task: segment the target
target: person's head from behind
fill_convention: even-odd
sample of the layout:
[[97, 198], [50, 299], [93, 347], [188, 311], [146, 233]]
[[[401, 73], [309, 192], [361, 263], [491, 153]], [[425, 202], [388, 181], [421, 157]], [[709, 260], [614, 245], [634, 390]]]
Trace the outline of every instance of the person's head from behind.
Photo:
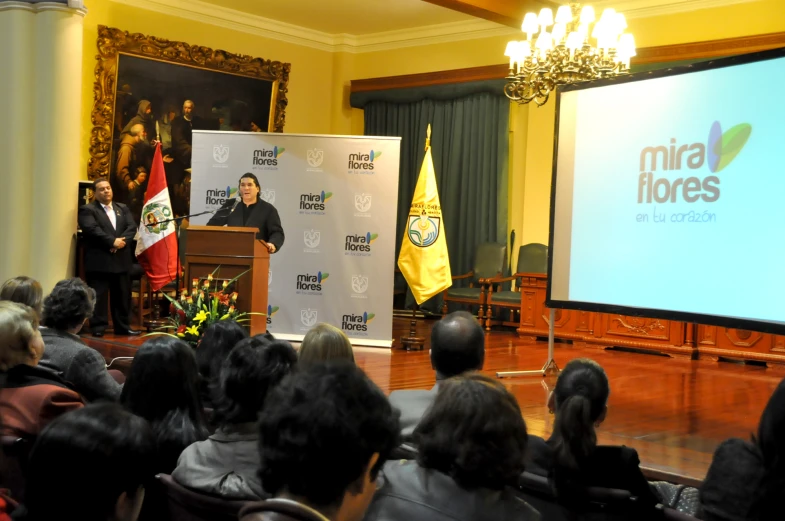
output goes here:
[[24, 365], [36, 366], [43, 355], [44, 345], [38, 327], [38, 317], [33, 309], [25, 305], [9, 301], [0, 301], [0, 371], [4, 372], [18, 365]]
[[102, 403], [91, 405], [65, 414], [52, 421], [41, 433], [31, 452], [27, 469], [25, 504], [32, 520], [41, 521], [62, 518], [70, 506], [76, 509], [72, 514], [82, 521], [136, 521], [144, 498], [144, 488], [154, 477], [155, 444], [149, 425], [145, 420], [124, 410], [118, 404]]
[[69, 332], [74, 334], [78, 333], [85, 321], [92, 316], [95, 304], [95, 291], [79, 278], [72, 278], [59, 281], [48, 296], [44, 299], [43, 308], [43, 325], [48, 328]]
[[499, 490], [516, 484], [518, 478], [524, 469], [524, 461], [528, 438], [526, 425], [515, 397], [499, 382], [489, 377], [471, 372], [443, 381], [433, 403], [415, 430], [414, 439], [418, 447], [418, 462], [421, 467], [433, 469], [450, 476], [464, 489], [485, 488]]
[[485, 352], [484, 341], [484, 333], [482, 327], [473, 315], [464, 311], [458, 311], [447, 315], [434, 325], [431, 334], [431, 347], [430, 356], [432, 366], [436, 372], [438, 379], [448, 378], [469, 371], [482, 370]]
[[578, 469], [583, 461], [591, 454], [597, 444], [595, 427], [604, 421], [607, 411], [607, 403], [610, 391], [607, 375], [598, 363], [590, 359], [583, 358], [569, 361], [559, 375], [554, 390], [549, 398], [548, 405], [555, 416], [553, 432], [551, 439], [556, 455], [557, 463], [563, 467]]
[[344, 332], [334, 326], [324, 323], [319, 323], [308, 331], [302, 341], [298, 354], [299, 360], [301, 364], [309, 364], [337, 360], [344, 360], [354, 363], [355, 359], [350, 341]]
[[255, 337], [240, 341], [232, 350], [222, 365], [216, 391], [217, 400], [215, 412], [218, 423], [222, 425], [255, 422], [269, 392], [287, 375], [293, 370], [297, 362], [297, 354], [289, 342], [280, 340], [271, 342]]
[[248, 331], [234, 320], [223, 320], [212, 323], [206, 330], [195, 352], [199, 373], [207, 380], [217, 378], [223, 362], [234, 347], [242, 340], [248, 338]]
[[260, 448], [261, 466], [260, 475], [264, 489], [276, 497], [290, 498], [309, 505], [334, 521], [355, 521], [361, 519], [376, 489], [376, 477], [382, 465], [398, 442], [399, 428], [398, 415], [379, 388], [356, 366], [348, 362], [334, 362], [325, 364], [316, 364], [296, 370], [271, 392], [260, 416]]
[[181, 340], [167, 336], [158, 336], [147, 341], [140, 347], [132, 362], [121, 396], [121, 402], [132, 412], [154, 423], [161, 421], [174, 411], [181, 411], [193, 421], [201, 423], [202, 415], [202, 406], [198, 391], [198, 375], [196, 363], [192, 348]]
[[769, 480], [782, 484], [785, 480], [785, 379], [777, 387], [770, 398], [761, 416], [755, 441], [763, 457]]
[[0, 300], [16, 302], [28, 306], [34, 310], [40, 318], [42, 312], [43, 291], [40, 283], [32, 278], [24, 276], [20, 276], [7, 280], [0, 288]]

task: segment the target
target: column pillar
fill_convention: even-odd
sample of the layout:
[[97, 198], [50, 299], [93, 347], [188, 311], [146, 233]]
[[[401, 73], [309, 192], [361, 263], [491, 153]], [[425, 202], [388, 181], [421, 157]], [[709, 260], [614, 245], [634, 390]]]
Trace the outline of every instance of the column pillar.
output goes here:
[[34, 32], [35, 48], [33, 67], [34, 74], [32, 103], [34, 151], [32, 163], [32, 190], [28, 198], [31, 208], [32, 235], [29, 252], [29, 270], [32, 276], [39, 279], [46, 293], [59, 280], [72, 275], [75, 252], [75, 234], [77, 226], [77, 187], [81, 176], [79, 151], [81, 124], [83, 25], [86, 12], [79, 1], [69, 0], [68, 4], [45, 2], [35, 4]]
[[5, 121], [0, 127], [0, 216], [0, 282], [17, 275], [32, 275], [30, 268], [30, 244], [34, 238], [31, 223], [32, 211], [30, 204], [33, 186], [32, 180], [34, 103], [33, 89], [34, 47], [34, 29], [35, 9], [31, 4], [20, 2], [0, 2], [0, 47], [3, 51], [0, 57], [0, 68], [3, 78], [0, 82], [0, 111]]

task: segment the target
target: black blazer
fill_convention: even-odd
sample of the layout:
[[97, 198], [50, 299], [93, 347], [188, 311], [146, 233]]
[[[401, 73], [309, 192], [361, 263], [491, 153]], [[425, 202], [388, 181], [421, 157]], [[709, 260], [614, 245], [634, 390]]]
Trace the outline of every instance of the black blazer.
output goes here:
[[280, 250], [285, 238], [279, 215], [275, 207], [263, 200], [259, 199], [250, 214], [247, 222], [243, 224], [243, 215], [242, 200], [238, 203], [234, 210], [230, 211], [236, 200], [231, 198], [212, 217], [207, 224], [211, 226], [258, 227], [257, 238], [275, 245], [276, 251]]
[[[579, 480], [586, 487], [600, 487], [626, 490], [638, 497], [639, 504], [653, 506], [660, 502], [640, 469], [640, 461], [636, 450], [625, 446], [597, 446], [579, 471]], [[528, 460], [526, 464], [526, 471], [543, 476], [551, 479], [556, 466], [555, 455], [548, 442], [539, 437], [530, 435], [528, 442]]]
[[[131, 242], [135, 237], [137, 226], [130, 211], [126, 205], [116, 202], [112, 202], [116, 217], [116, 230], [112, 225], [105, 211], [97, 200], [80, 207], [78, 213], [78, 223], [83, 235], [84, 253], [84, 267], [87, 272], [121, 273], [129, 271], [133, 262], [132, 246]], [[112, 253], [114, 240], [121, 237], [126, 240], [126, 247]]]

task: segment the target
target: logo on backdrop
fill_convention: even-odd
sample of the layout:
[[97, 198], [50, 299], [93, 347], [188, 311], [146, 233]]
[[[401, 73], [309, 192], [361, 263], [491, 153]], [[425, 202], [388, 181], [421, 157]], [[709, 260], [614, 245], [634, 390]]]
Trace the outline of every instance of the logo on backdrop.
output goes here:
[[309, 328], [313, 326], [317, 323], [318, 317], [318, 311], [309, 308], [301, 310], [300, 315], [301, 322], [303, 326]]
[[171, 218], [172, 214], [171, 210], [168, 206], [157, 203], [150, 203], [142, 209], [142, 219], [145, 225], [144, 228], [148, 233], [155, 234], [162, 234], [167, 231], [172, 223], [168, 222], [162, 223], [162, 221], [165, 221]]
[[298, 294], [321, 295], [322, 290], [322, 286], [329, 277], [329, 273], [319, 271], [315, 274], [310, 273], [300, 274], [296, 275], [296, 293]]
[[366, 193], [354, 194], [354, 206], [358, 213], [353, 214], [357, 217], [370, 217], [369, 213], [371, 206], [372, 202], [372, 198], [371, 194]]
[[225, 145], [213, 145], [213, 157], [216, 163], [223, 164], [228, 161], [229, 157], [230, 148]]
[[260, 190], [260, 198], [266, 202], [270, 204], [275, 204], [276, 194], [275, 190], [266, 188]]
[[407, 235], [412, 244], [422, 248], [428, 247], [435, 243], [440, 233], [441, 227], [441, 221], [440, 217], [430, 216], [424, 211], [419, 215], [408, 215]]
[[349, 154], [347, 168], [349, 174], [374, 174], [374, 167], [378, 165], [374, 162], [382, 155], [382, 152], [370, 150], [368, 153], [362, 153]]
[[324, 159], [324, 152], [322, 149], [318, 149], [314, 148], [307, 151], [307, 159], [308, 165], [312, 168], [308, 168], [307, 171], [323, 171], [319, 168], [322, 164]]
[[279, 308], [278, 306], [273, 306], [271, 303], [267, 308], [267, 314], [266, 321], [268, 325], [272, 325], [272, 317], [278, 312]]
[[341, 329], [349, 333], [362, 334], [366, 333], [368, 328], [368, 324], [372, 321], [375, 316], [375, 314], [366, 311], [359, 315], [353, 314], [343, 314], [341, 321]]
[[648, 146], [642, 149], [640, 155], [640, 172], [638, 180], [638, 203], [696, 202], [700, 200], [709, 203], [717, 201], [720, 196], [720, 179], [715, 175], [710, 175], [702, 178], [696, 176], [682, 177], [672, 180], [665, 177], [655, 178], [658, 167], [667, 172], [687, 168], [691, 170], [699, 170], [706, 162], [711, 174], [717, 174], [729, 166], [746, 144], [751, 134], [752, 128], [750, 124], [742, 123], [734, 126], [723, 133], [720, 121], [715, 121], [710, 129], [707, 143], [678, 144], [676, 138], [671, 138], [669, 146]]
[[258, 149], [253, 151], [253, 169], [258, 170], [277, 170], [278, 168], [280, 156], [284, 153], [285, 148], [276, 146], [271, 149]]
[[300, 194], [299, 203], [299, 214], [313, 214], [324, 215], [326, 207], [326, 201], [332, 197], [333, 193], [322, 191], [315, 193], [306, 193]]
[[268, 285], [269, 287], [272, 283], [273, 279], [272, 273], [272, 269], [268, 269]]
[[236, 187], [227, 187], [223, 189], [215, 189], [207, 190], [205, 201], [205, 205], [217, 205], [219, 206], [225, 204], [228, 199], [232, 199], [237, 196], [238, 188]]
[[351, 279], [351, 285], [353, 293], [352, 298], [358, 298], [365, 299], [369, 298], [365, 294], [368, 288], [369, 280], [368, 276], [362, 275], [353, 275]]
[[370, 256], [372, 249], [372, 243], [378, 238], [378, 234], [369, 232], [362, 235], [347, 235], [345, 238], [345, 255], [366, 256]]
[[319, 230], [312, 229], [304, 231], [304, 242], [306, 249], [303, 251], [311, 253], [319, 253], [318, 247], [320, 243], [321, 236]]

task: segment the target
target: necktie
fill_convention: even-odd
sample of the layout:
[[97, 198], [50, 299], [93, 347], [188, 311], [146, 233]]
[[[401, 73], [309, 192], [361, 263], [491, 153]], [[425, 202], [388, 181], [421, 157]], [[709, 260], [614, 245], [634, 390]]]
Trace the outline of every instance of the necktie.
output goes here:
[[112, 205], [105, 205], [104, 208], [111, 223], [114, 229], [115, 228], [116, 230], [116, 216], [111, 206]]

